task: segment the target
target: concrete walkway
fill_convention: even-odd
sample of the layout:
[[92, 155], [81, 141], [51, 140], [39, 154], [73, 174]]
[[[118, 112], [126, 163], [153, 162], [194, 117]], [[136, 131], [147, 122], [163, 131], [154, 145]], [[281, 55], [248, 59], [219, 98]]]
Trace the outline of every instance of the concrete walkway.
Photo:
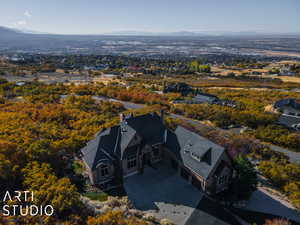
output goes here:
[[155, 164], [156, 169], [146, 167], [143, 174], [137, 174], [125, 179], [124, 184], [128, 197], [133, 203], [136, 208], [153, 214], [156, 217], [160, 219], [165, 218], [169, 219], [178, 225], [184, 225], [195, 209], [203, 196], [201, 192], [182, 178], [178, 176], [175, 170], [162, 164]]

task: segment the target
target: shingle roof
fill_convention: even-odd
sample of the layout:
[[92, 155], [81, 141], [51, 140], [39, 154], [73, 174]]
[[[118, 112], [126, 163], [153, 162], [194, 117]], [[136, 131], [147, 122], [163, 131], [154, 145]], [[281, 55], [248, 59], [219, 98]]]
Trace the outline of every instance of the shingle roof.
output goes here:
[[88, 142], [87, 144], [81, 151], [83, 155], [83, 159], [86, 163], [91, 169], [94, 169], [100, 161], [112, 162], [111, 161], [112, 157], [110, 156], [112, 155], [119, 129], [119, 126], [115, 126], [110, 128], [104, 129], [97, 133], [95, 138]]
[[100, 160], [108, 160], [115, 157], [122, 159], [126, 153], [125, 151], [133, 138], [137, 135], [142, 138], [143, 144], [153, 145], [156, 144], [163, 143], [164, 139], [165, 126], [163, 124], [160, 117], [155, 113], [151, 113], [143, 115], [133, 117], [128, 117], [123, 120], [119, 125], [109, 128], [100, 130], [95, 136], [95, 138], [89, 142], [81, 151], [83, 155], [83, 159], [90, 168], [93, 170]]
[[295, 109], [296, 109], [300, 110], [300, 103], [298, 101], [300, 100], [289, 98], [288, 99], [284, 99], [277, 101], [274, 105], [275, 108], [280, 108], [284, 106], [290, 106], [294, 108]]
[[204, 178], [208, 178], [211, 173], [218, 163], [219, 159], [224, 152], [224, 148], [212, 142], [205, 138], [200, 136], [195, 133], [188, 130], [180, 126], [178, 126], [174, 133], [169, 131], [166, 145], [185, 166]]
[[164, 141], [164, 133], [166, 128], [165, 127], [161, 120], [161, 117], [159, 116], [155, 113], [149, 113], [144, 115], [133, 117], [126, 119], [127, 125], [131, 127], [134, 130], [142, 137], [143, 141], [149, 145], [152, 145], [165, 142]]
[[278, 123], [285, 126], [289, 128], [292, 128], [292, 125], [296, 124], [300, 124], [300, 117], [296, 117], [287, 115], [281, 115], [278, 121]]
[[142, 145], [146, 144], [150, 145], [161, 144], [165, 143], [168, 148], [173, 152], [178, 160], [182, 161], [185, 166], [204, 178], [208, 177], [216, 166], [220, 157], [224, 152], [224, 148], [180, 126], [173, 132], [166, 129], [159, 116], [153, 112], [145, 115], [127, 118], [117, 126], [101, 130], [101, 131], [97, 133], [95, 138], [88, 143], [81, 151], [83, 155], [83, 159], [90, 168], [94, 169], [100, 161], [112, 163], [112, 159], [122, 159], [127, 153], [130, 154], [136, 149], [128, 148], [131, 141], [136, 135], [142, 139]]

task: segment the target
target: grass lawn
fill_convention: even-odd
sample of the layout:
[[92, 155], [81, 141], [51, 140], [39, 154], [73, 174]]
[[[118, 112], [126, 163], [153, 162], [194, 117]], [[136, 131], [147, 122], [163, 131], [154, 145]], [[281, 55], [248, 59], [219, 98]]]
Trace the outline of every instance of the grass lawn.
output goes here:
[[85, 193], [82, 195], [92, 200], [102, 201], [106, 201], [108, 197], [109, 196], [105, 193], [103, 192], [89, 192]]

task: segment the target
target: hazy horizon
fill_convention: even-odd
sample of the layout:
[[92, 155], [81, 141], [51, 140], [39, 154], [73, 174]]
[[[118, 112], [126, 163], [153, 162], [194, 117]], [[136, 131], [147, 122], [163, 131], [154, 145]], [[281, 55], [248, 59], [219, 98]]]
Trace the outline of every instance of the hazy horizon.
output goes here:
[[157, 33], [182, 32], [246, 32], [269, 33], [300, 33], [300, 1], [296, 0], [262, 0], [245, 1], [235, 0], [222, 1], [214, 0], [209, 1], [197, 0], [188, 0], [184, 1], [178, 0], [154, 0], [150, 1], [142, 0], [133, 0], [125, 2], [121, 0], [110, 0], [112, 1], [96, 0], [85, 1], [79, 0], [66, 0], [62, 1], [56, 0], [49, 1], [27, 0], [25, 4], [22, 0], [14, 0], [1, 2], [0, 26], [10, 27], [10, 28], [57, 34], [106, 34], [122, 32]]

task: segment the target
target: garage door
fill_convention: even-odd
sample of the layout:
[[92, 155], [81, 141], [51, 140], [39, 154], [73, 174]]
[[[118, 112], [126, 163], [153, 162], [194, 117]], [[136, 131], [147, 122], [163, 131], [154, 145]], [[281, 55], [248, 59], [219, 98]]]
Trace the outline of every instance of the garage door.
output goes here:
[[183, 168], [181, 168], [181, 175], [184, 179], [188, 180], [189, 178], [189, 172]]
[[202, 190], [201, 182], [196, 178], [194, 177], [192, 177], [192, 184], [197, 188], [200, 190]]

